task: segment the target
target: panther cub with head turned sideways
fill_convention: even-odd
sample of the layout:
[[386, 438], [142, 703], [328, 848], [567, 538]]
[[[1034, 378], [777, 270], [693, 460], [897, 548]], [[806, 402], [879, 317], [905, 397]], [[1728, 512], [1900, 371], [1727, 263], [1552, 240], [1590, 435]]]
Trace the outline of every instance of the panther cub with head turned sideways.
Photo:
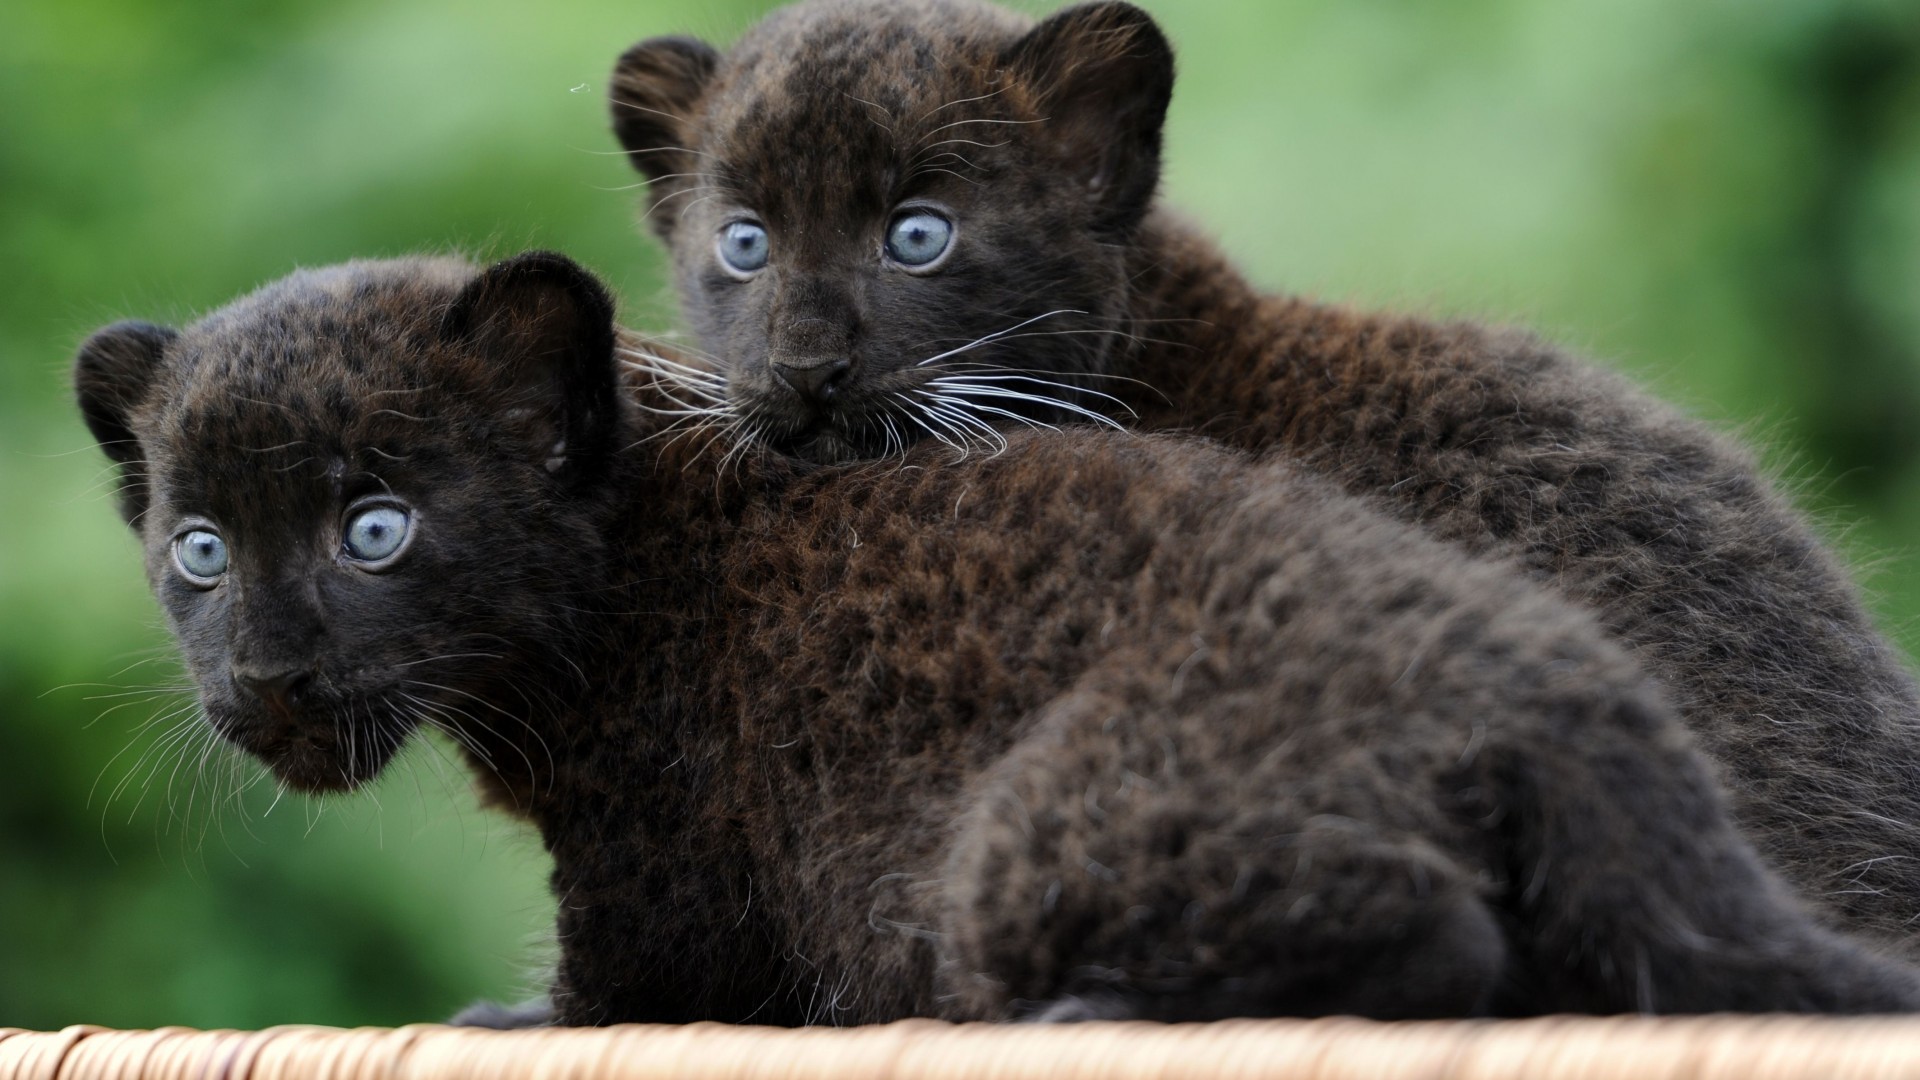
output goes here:
[[686, 316], [702, 348], [721, 362], [725, 398], [712, 409], [758, 440], [822, 462], [888, 456], [913, 439], [997, 447], [1000, 427], [1079, 420], [1104, 411], [1144, 429], [1198, 431], [1239, 449], [1279, 453], [1431, 533], [1518, 564], [1562, 596], [1594, 607], [1604, 625], [1669, 692], [1701, 746], [1724, 768], [1736, 817], [1768, 858], [1837, 924], [1920, 954], [1920, 691], [1832, 555], [1741, 449], [1607, 373], [1521, 334], [1334, 307], [1261, 292], [1192, 226], [1155, 206], [1163, 123], [1175, 76], [1171, 46], [1144, 10], [1112, 0], [1069, 7], [1038, 21], [974, 0], [808, 0], [772, 13], [724, 53], [689, 37], [652, 38], [623, 54], [611, 80], [613, 129], [648, 182], [648, 222], [671, 248]]
[[883, 466], [812, 469], [671, 435], [676, 362], [617, 330], [602, 286], [563, 257], [534, 253], [481, 269], [448, 259], [369, 262], [293, 274], [181, 330], [124, 322], [93, 334], [76, 361], [81, 411], [121, 474], [121, 511], [145, 543], [147, 573], [197, 683], [206, 721], [296, 789], [341, 792], [369, 781], [418, 727], [441, 727], [459, 741], [494, 797], [536, 824], [554, 861], [561, 954], [552, 1000], [560, 1021], [866, 1022], [913, 1016], [1042, 1019], [1352, 1013], [1383, 1017], [1633, 1010], [1904, 1010], [1920, 1005], [1920, 977], [1818, 926], [1730, 823], [1709, 768], [1640, 669], [1580, 610], [1379, 515], [1321, 480], [1197, 442], [1086, 431], [1012, 440], [1007, 454], [934, 467], [924, 451]]

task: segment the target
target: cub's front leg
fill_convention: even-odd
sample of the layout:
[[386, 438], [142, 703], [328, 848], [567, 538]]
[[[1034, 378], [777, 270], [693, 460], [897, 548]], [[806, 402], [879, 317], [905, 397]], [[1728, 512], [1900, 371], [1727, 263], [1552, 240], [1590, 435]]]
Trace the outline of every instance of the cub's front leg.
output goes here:
[[713, 835], [628, 835], [638, 812], [631, 802], [615, 799], [602, 812], [584, 813], [555, 830], [560, 840], [549, 845], [556, 863], [551, 885], [557, 901], [558, 967], [550, 994], [556, 1025], [568, 1026], [709, 1021], [786, 1025], [805, 1022], [785, 989], [792, 979], [775, 931], [765, 920], [766, 903], [753, 900], [747, 857]]

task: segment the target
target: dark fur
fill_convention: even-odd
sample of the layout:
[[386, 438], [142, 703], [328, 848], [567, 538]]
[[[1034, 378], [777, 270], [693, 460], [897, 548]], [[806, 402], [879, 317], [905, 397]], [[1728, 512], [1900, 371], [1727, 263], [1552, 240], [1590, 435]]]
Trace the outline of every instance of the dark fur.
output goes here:
[[[174, 335], [112, 326], [87, 342], [78, 361], [82, 408], [125, 471], [151, 578], [215, 725], [296, 787], [332, 791], [363, 783], [420, 721], [454, 731], [498, 799], [537, 823], [554, 858], [562, 955], [554, 997], [559, 1021], [880, 1021], [914, 1014], [969, 1018], [1358, 1013], [1387, 1017], [1579, 1010], [1884, 1010], [1920, 1005], [1916, 975], [1819, 928], [1728, 823], [1709, 769], [1656, 691], [1587, 616], [1494, 564], [1477, 563], [1284, 464], [1261, 465], [1199, 442], [1085, 431], [1023, 439], [1002, 457], [801, 470], [768, 455], [725, 460], [703, 435], [659, 439], [674, 388], [639, 367], [615, 371], [606, 294], [560, 257], [532, 254], [477, 272], [443, 260], [360, 264], [293, 275]], [[375, 574], [340, 554], [341, 516], [367, 490], [414, 509], [417, 533], [404, 559]], [[169, 540], [190, 524], [228, 537], [231, 571], [204, 591], [169, 571]], [[276, 705], [240, 690], [235, 677], [265, 661], [310, 672], [314, 691]], [[541, 1022], [538, 1009], [474, 1014], [479, 1023]], [[627, 380], [619, 421], [607, 411], [619, 376]]]
[[[674, 250], [687, 315], [705, 348], [725, 359], [732, 418], [748, 433], [823, 461], [879, 453], [893, 434], [955, 436], [953, 410], [1007, 405], [1007, 399], [932, 381], [958, 373], [988, 387], [1027, 389], [1124, 417], [1129, 406], [1143, 429], [1200, 431], [1237, 448], [1277, 452], [1474, 551], [1514, 560], [1565, 596], [1587, 603], [1669, 692], [1732, 786], [1735, 814], [1776, 866], [1844, 923], [1913, 950], [1920, 896], [1920, 779], [1915, 772], [1920, 699], [1901, 659], [1876, 630], [1844, 572], [1741, 449], [1614, 378], [1521, 334], [1348, 311], [1257, 293], [1209, 242], [1137, 197], [1158, 175], [1158, 127], [1171, 79], [1171, 52], [1146, 15], [1122, 3], [1069, 8], [1037, 25], [965, 0], [814, 0], [773, 14], [723, 57], [707, 49], [697, 71], [673, 81], [645, 76], [659, 42], [629, 50], [613, 78], [615, 124], [636, 165], [653, 178], [649, 219]], [[897, 203], [927, 198], [952, 207], [959, 232], [948, 265], [934, 275], [908, 275], [876, 258], [876, 238]], [[772, 265], [745, 284], [716, 273], [711, 234], [727, 214], [758, 213], [772, 231]], [[765, 372], [802, 338], [853, 363], [826, 404], [804, 402]], [[1076, 309], [929, 367], [918, 361], [1059, 309]], [[958, 134], [964, 158], [927, 168], [921, 145]], [[641, 133], [617, 122], [651, 106], [673, 115]], [[680, 146], [667, 178], [656, 146]], [[945, 429], [927, 402], [946, 397]]]
[[[898, 394], [993, 354], [968, 354], [936, 369], [914, 369], [916, 361], [1053, 309], [1079, 309], [1032, 328], [1065, 336], [1026, 336], [1014, 342], [1022, 366], [1069, 372], [1104, 366], [1111, 327], [1125, 320], [1126, 245], [1155, 188], [1162, 112], [1172, 83], [1171, 56], [1150, 19], [1124, 4], [1072, 9], [1023, 37], [1021, 19], [983, 4], [829, 0], [773, 13], [721, 60], [709, 47], [682, 37], [642, 42], [622, 57], [612, 88], [615, 129], [651, 183], [649, 221], [673, 248], [685, 307], [704, 348], [728, 361], [743, 424], [774, 444], [823, 460], [875, 454], [888, 442], [879, 412], [895, 412], [900, 429], [912, 433], [912, 411], [893, 404]], [[953, 257], [933, 277], [911, 274], [880, 259], [883, 235], [897, 205], [925, 199], [949, 211], [961, 227]], [[772, 265], [752, 282], [737, 282], [715, 258], [716, 231], [745, 213], [773, 234]], [[853, 364], [831, 411], [798, 401], [770, 365], [809, 366], [844, 357]], [[990, 403], [1038, 416], [1045, 412], [1005, 398]]]

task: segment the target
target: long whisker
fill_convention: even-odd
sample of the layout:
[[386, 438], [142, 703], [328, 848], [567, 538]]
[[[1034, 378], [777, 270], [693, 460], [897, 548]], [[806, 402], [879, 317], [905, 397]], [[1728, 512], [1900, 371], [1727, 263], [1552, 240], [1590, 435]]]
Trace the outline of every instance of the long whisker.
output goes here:
[[935, 400], [952, 407], [1001, 416], [1030, 428], [1041, 429], [1057, 432], [1061, 430], [1055, 425], [1000, 408], [945, 395], [929, 395]]
[[967, 451], [960, 445], [955, 443], [914, 413], [921, 411], [916, 403], [907, 402], [913, 407], [908, 411], [903, 413], [904, 418], [918, 426], [930, 436], [949, 447], [963, 458]]
[[132, 781], [149, 757], [177, 738], [184, 737], [182, 731], [198, 720], [195, 704], [192, 700], [178, 703], [156, 714], [137, 729], [133, 740], [116, 753], [102, 766], [89, 790], [86, 802], [91, 806], [101, 782], [112, 765], [138, 744], [138, 736], [154, 726], [173, 721], [160, 736], [147, 744], [129, 767], [126, 773], [110, 792], [102, 805], [102, 836], [104, 841], [107, 819], [118, 796]]
[[424, 725], [443, 733], [468, 752], [504, 783], [506, 782], [491, 754], [476, 740], [453, 723], [448, 713], [439, 705], [403, 691], [395, 691], [410, 703], [401, 707], [405, 712]]
[[674, 360], [656, 353], [626, 348], [621, 348], [616, 351], [620, 357], [631, 365], [646, 370], [656, 370], [662, 368], [669, 368], [698, 378], [709, 378], [724, 383], [724, 379], [719, 373], [706, 370]]
[[[914, 402], [915, 407], [925, 419], [921, 424], [940, 441], [953, 448], [960, 458], [967, 456], [967, 445], [973, 440], [964, 429], [956, 428], [952, 423], [933, 412], [924, 403]], [[924, 421], [930, 421], [955, 437], [959, 441], [954, 441], [937, 432]]]
[[914, 120], [916, 124], [926, 120], [946, 109], [956, 106], [990, 99], [1006, 92], [1010, 86], [1003, 86], [999, 89], [982, 95], [952, 100], [927, 112]]
[[995, 447], [994, 452], [996, 456], [1008, 448], [1007, 440], [988, 422], [974, 415], [963, 405], [959, 407], [939, 403], [933, 395], [924, 395], [937, 403], [925, 406], [931, 414], [951, 420], [970, 432], [978, 432], [986, 443]]
[[1074, 413], [1098, 424], [1120, 430], [1125, 430], [1122, 424], [1103, 414], [1057, 398], [994, 387], [975, 386], [943, 380], [930, 380], [940, 383], [942, 390], [962, 396], [977, 396], [1029, 402]]
[[1075, 309], [1058, 309], [1030, 318], [1003, 330], [985, 335], [967, 344], [918, 362], [916, 366], [925, 366], [1001, 339], [1029, 325], [1054, 316], [1066, 314], [1084, 315], [1088, 312]]
[[1089, 395], [1110, 401], [1137, 417], [1137, 413], [1121, 399], [1108, 393], [1055, 380], [1045, 379], [1034, 376], [985, 372], [969, 372], [948, 376], [939, 376], [928, 380], [928, 385], [963, 387], [989, 383], [1016, 381], [1051, 387], [1072, 393]]
[[[455, 694], [469, 699], [523, 726], [540, 745], [547, 759], [549, 787], [557, 771], [557, 765], [550, 746], [536, 728], [525, 719], [507, 711], [479, 696], [462, 689], [410, 678], [407, 683]], [[514, 749], [523, 757], [530, 776], [538, 776], [538, 770], [525, 750], [520, 748], [518, 743], [507, 739], [496, 730], [467, 710], [457, 709], [459, 713]]]
[[[966, 374], [977, 372], [1012, 375], [1057, 375], [1062, 373], [1053, 369], [1012, 367], [989, 361], [974, 361], [970, 360], [944, 366], [943, 370]], [[1165, 397], [1153, 384], [1140, 379], [1103, 372], [1085, 371], [1075, 371], [1070, 374], [1073, 379], [1101, 379], [1120, 382], [1132, 383]]]
[[[1029, 337], [1090, 335], [1123, 337], [1132, 340], [1139, 340], [1136, 336], [1117, 328], [1087, 327], [1058, 330], [1035, 331], [1019, 334], [1012, 333], [1018, 326], [1002, 332], [995, 339], [1015, 340]], [[1073, 312], [1079, 314], [1087, 314], [1084, 312]]]

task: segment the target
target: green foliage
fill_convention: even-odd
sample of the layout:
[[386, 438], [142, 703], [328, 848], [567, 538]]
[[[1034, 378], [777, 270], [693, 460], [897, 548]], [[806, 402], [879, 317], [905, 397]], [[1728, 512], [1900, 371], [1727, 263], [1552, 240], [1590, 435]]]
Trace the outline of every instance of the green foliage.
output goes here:
[[[183, 320], [295, 266], [429, 248], [491, 256], [535, 245], [565, 249], [610, 277], [636, 324], [667, 326], [672, 314], [659, 253], [632, 228], [636, 182], [605, 133], [600, 93], [613, 56], [640, 36], [685, 31], [725, 41], [768, 5], [758, 2], [422, 0], [222, 0], [185, 5], [122, 0], [16, 0], [0, 13], [0, 422], [0, 1025], [390, 1023], [441, 1017], [471, 998], [531, 988], [551, 910], [538, 846], [518, 826], [475, 808], [458, 769], [424, 746], [373, 795], [319, 805], [272, 792], [187, 723], [180, 693], [125, 693], [177, 683], [131, 539], [112, 513], [100, 458], [67, 401], [66, 362], [86, 331], [120, 316]], [[1154, 6], [1181, 51], [1166, 187], [1267, 284], [1335, 298], [1528, 323], [1633, 372], [1704, 415], [1748, 429], [1859, 556], [1884, 559], [1869, 581], [1905, 642], [1920, 599], [1920, 246], [1920, 23], [1909, 0], [1486, 0], [1441, 6], [1404, 0], [1166, 0]]]

